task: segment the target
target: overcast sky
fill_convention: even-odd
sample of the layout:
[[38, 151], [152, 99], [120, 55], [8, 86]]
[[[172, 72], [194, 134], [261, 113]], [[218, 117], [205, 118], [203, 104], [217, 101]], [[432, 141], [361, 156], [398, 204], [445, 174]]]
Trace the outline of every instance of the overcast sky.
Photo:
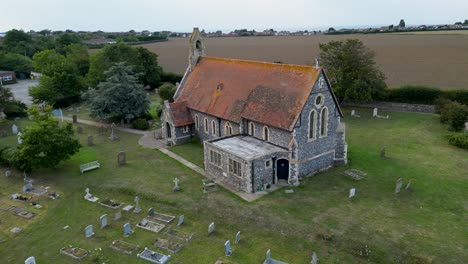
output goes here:
[[332, 27], [367, 26], [397, 24], [401, 18], [405, 19], [407, 25], [434, 24], [452, 23], [468, 19], [468, 0], [448, 0], [444, 1], [426, 0], [270, 0], [24, 0], [20, 1], [0, 0], [0, 33], [14, 28], [26, 30], [39, 30], [43, 29], [60, 30], [66, 29], [92, 31], [100, 30], [107, 31], [150, 30], [190, 31], [195, 26], [208, 31], [220, 30], [227, 31], [244, 28], [260, 31], [269, 28], [279, 30], [318, 29]]

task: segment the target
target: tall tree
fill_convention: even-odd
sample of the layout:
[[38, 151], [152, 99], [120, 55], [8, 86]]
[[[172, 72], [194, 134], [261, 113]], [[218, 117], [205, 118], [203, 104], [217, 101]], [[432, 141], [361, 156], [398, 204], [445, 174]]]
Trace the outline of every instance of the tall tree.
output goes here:
[[132, 66], [128, 66], [124, 63], [117, 63], [104, 73], [107, 78], [105, 82], [100, 82], [97, 89], [91, 88], [83, 95], [83, 99], [85, 99], [89, 105], [91, 110], [91, 116], [101, 120], [111, 120], [126, 119], [128, 122], [133, 119], [141, 116], [148, 111], [150, 102], [142, 85], [138, 81], [138, 77], [134, 72]]
[[374, 58], [375, 54], [364, 45], [362, 41], [355, 39], [348, 39], [341, 41], [332, 41], [326, 44], [320, 44], [320, 55], [324, 67], [327, 71], [328, 76], [336, 94], [341, 99], [349, 99], [359, 101], [369, 101], [377, 99], [383, 95], [386, 87], [384, 74], [377, 66]]
[[25, 56], [32, 57], [35, 52], [34, 44], [31, 36], [22, 30], [18, 30], [14, 29], [7, 32], [4, 39], [3, 44], [3, 49], [8, 52], [17, 53]]
[[25, 75], [23, 76], [28, 77], [29, 77], [30, 73], [33, 68], [33, 64], [32, 60], [28, 57], [20, 54], [14, 53], [4, 53], [0, 52], [0, 63], [2, 70], [14, 71], [17, 76]]
[[36, 106], [32, 106], [29, 111], [29, 116], [33, 118], [34, 123], [25, 130], [21, 136], [22, 142], [14, 156], [14, 162], [19, 169], [28, 172], [35, 169], [44, 168], [54, 168], [62, 161], [68, 160], [71, 156], [78, 152], [81, 145], [78, 140], [74, 137], [74, 131], [71, 123], [65, 123], [59, 124], [58, 120], [52, 116], [52, 108], [48, 106], [42, 114]]
[[56, 48], [57, 52], [62, 53], [60, 54], [65, 54], [65, 50], [66, 46], [73, 44], [77, 44], [82, 43], [82, 41], [78, 34], [72, 33], [67, 33], [60, 35], [56, 40]]
[[399, 23], [399, 27], [404, 28], [405, 28], [406, 24], [405, 25], [405, 20], [403, 19], [401, 19]]
[[65, 50], [66, 58], [72, 63], [76, 65], [78, 75], [83, 76], [83, 77], [88, 73], [90, 61], [89, 60], [89, 55], [88, 50], [86, 46], [82, 44], [71, 44], [67, 46], [66, 45]]

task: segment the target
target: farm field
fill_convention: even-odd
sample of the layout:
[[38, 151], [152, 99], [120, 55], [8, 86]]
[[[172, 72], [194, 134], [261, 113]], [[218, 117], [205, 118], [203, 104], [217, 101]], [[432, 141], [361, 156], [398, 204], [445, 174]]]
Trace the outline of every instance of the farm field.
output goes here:
[[[349, 38], [357, 38], [363, 41], [365, 45], [376, 52], [376, 60], [387, 77], [387, 83], [389, 87], [393, 87], [407, 84], [435, 86], [446, 89], [460, 88], [468, 90], [468, 79], [465, 75], [468, 71], [468, 35], [436, 34], [419, 34], [405, 35], [387, 34], [365, 35], [352, 34], [354, 35], [338, 35], [332, 36], [326, 35], [306, 36], [268, 37], [240, 37], [206, 38], [206, 47], [208, 56], [233, 58], [255, 60], [271, 62], [278, 61], [285, 63], [312, 65], [319, 52], [319, 43], [324, 43], [334, 40], [341, 40]], [[187, 67], [188, 59], [188, 38], [175, 38], [165, 42], [141, 45], [158, 54], [160, 65], [167, 71], [183, 73]]]
[[[468, 180], [467, 151], [450, 146], [444, 138], [445, 128], [439, 123], [437, 115], [389, 112], [390, 119], [375, 119], [371, 117], [371, 110], [357, 109], [362, 118], [346, 118], [349, 166], [339, 167], [306, 179], [292, 194], [287, 194], [281, 189], [250, 204], [221, 188], [218, 192], [203, 194], [201, 190], [202, 176], [183, 166], [157, 150], [144, 149], [137, 144], [139, 136], [121, 133], [118, 141], [112, 142], [107, 139], [108, 135], [98, 135], [95, 128], [85, 127], [83, 134], [77, 135], [84, 147], [73, 157], [56, 168], [36, 171], [30, 176], [35, 179], [34, 186], [49, 186], [62, 195], [56, 200], [39, 198], [43, 208], [35, 209], [27, 203], [9, 200], [10, 195], [21, 190], [24, 178], [16, 171], [12, 177], [3, 177], [5, 168], [0, 167], [0, 207], [18, 206], [38, 214], [31, 220], [22, 219], [0, 209], [0, 236], [4, 241], [0, 243], [0, 263], [22, 263], [26, 257], [34, 255], [39, 263], [77, 263], [72, 259], [59, 253], [59, 249], [69, 244], [92, 251], [93, 256], [85, 258], [81, 263], [148, 263], [136, 257], [112, 250], [109, 246], [113, 240], [120, 240], [155, 250], [153, 244], [156, 238], [167, 238], [163, 233], [170, 227], [194, 234], [192, 241], [185, 242], [182, 251], [173, 255], [170, 263], [211, 264], [220, 259], [228, 259], [230, 263], [262, 263], [267, 249], [271, 249], [273, 258], [293, 264], [310, 263], [311, 252], [317, 252], [321, 264], [332, 263], [464, 263], [468, 257], [467, 220]], [[158, 212], [177, 216], [184, 213], [186, 222], [178, 228], [173, 222], [157, 234], [134, 227], [151, 206]], [[139, 196], [143, 213], [123, 212], [123, 219], [114, 220], [115, 210], [103, 207], [83, 199], [86, 187], [91, 188], [91, 193], [101, 199], [110, 198], [132, 205], [135, 194]], [[197, 153], [201, 155], [201, 147], [194, 142], [185, 148], [180, 148], [176, 151], [197, 163]], [[241, 230], [241, 244], [233, 244], [234, 254], [230, 257], [224, 257], [223, 245], [226, 240], [234, 241], [235, 233]], [[343, 176], [343, 170], [354, 168], [365, 172], [369, 175], [361, 181], [354, 181]], [[101, 162], [101, 168], [81, 175], [78, 169], [79, 165], [94, 160]], [[410, 179], [412, 191], [403, 190], [399, 196], [394, 193], [396, 180], [401, 177], [406, 185]], [[0, 146], [17, 145], [15, 136], [0, 138]], [[104, 229], [99, 228], [99, 215], [108, 214], [110, 226]], [[125, 150], [128, 164], [117, 166], [117, 152]], [[122, 225], [130, 221], [134, 234], [124, 238]], [[182, 192], [172, 193], [172, 179], [179, 177]], [[84, 227], [94, 224], [94, 237], [84, 238]], [[86, 147], [86, 137], [89, 133], [94, 135], [96, 146]], [[217, 228], [211, 236], [206, 235], [209, 222], [215, 222]], [[9, 230], [15, 226], [23, 227], [23, 233], [13, 235]], [[357, 191], [354, 200], [348, 200], [348, 190], [354, 187]], [[388, 157], [382, 160], [378, 154], [384, 146]], [[29, 121], [22, 120], [18, 123], [20, 130], [27, 126]], [[10, 122], [0, 124], [0, 129], [12, 127]], [[349, 117], [350, 109], [344, 109], [345, 116]], [[156, 250], [166, 254], [170, 252]]]

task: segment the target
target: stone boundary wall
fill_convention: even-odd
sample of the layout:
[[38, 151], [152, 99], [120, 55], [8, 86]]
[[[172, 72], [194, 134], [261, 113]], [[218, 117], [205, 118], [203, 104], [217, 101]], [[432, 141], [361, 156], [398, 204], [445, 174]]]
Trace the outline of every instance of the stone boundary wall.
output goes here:
[[435, 105], [413, 104], [406, 103], [386, 102], [380, 101], [365, 103], [360, 103], [349, 101], [345, 101], [341, 103], [342, 106], [370, 108], [376, 108], [384, 110], [400, 111], [405, 112], [410, 112], [431, 113], [435, 113]]

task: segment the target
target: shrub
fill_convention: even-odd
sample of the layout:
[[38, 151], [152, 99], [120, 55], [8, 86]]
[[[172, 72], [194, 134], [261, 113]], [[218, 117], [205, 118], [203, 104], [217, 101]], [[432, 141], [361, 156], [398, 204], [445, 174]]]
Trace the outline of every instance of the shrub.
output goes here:
[[12, 102], [7, 104], [7, 105], [4, 110], [4, 114], [6, 115], [7, 119], [12, 119], [18, 117], [26, 117], [27, 115], [27, 106], [23, 103], [19, 101], [14, 101]]
[[160, 82], [162, 83], [166, 83], [166, 82], [174, 84], [176, 84], [176, 82], [181, 82], [183, 76], [184, 75], [175, 73], [169, 72], [162, 72]]
[[135, 119], [132, 123], [133, 128], [141, 130], [145, 130], [149, 129], [150, 126], [148, 121], [142, 118]]
[[441, 96], [443, 92], [439, 89], [434, 87], [420, 86], [410, 85], [406, 85], [396, 89], [392, 89], [388, 90], [387, 96], [387, 100], [395, 102], [409, 103], [426, 104], [433, 104], [437, 98]]
[[452, 145], [459, 147], [459, 148], [468, 149], [468, 133], [456, 133], [448, 135], [448, 142]]
[[461, 103], [461, 104], [468, 105], [468, 90], [463, 90], [459, 89], [461, 90], [452, 90], [444, 91], [443, 93], [443, 97], [447, 99]]
[[468, 106], [461, 104], [457, 102], [450, 101], [442, 106], [441, 110], [440, 121], [449, 125], [449, 129], [455, 131], [459, 131], [464, 130], [465, 124], [468, 120]]
[[176, 86], [170, 83], [165, 83], [158, 88], [158, 93], [160, 97], [161, 97], [163, 101], [166, 100], [170, 101], [171, 102], [173, 101], [173, 97], [176, 91]]

